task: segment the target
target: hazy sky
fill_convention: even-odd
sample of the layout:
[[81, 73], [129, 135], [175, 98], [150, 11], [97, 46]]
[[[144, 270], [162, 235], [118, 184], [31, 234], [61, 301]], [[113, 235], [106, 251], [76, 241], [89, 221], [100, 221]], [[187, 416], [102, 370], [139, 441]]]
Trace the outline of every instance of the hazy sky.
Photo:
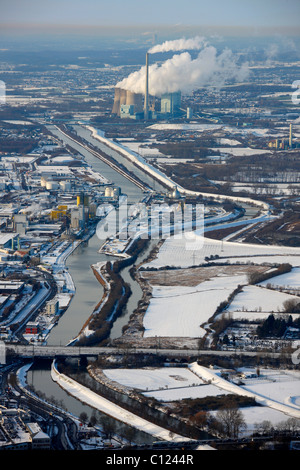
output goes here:
[[165, 25], [226, 26], [275, 27], [286, 26], [295, 28], [300, 25], [300, 0], [294, 0], [146, 0], [0, 0], [0, 23], [25, 25], [34, 24], [41, 25], [45, 24], [66, 25], [122, 25], [126, 26], [135, 25]]

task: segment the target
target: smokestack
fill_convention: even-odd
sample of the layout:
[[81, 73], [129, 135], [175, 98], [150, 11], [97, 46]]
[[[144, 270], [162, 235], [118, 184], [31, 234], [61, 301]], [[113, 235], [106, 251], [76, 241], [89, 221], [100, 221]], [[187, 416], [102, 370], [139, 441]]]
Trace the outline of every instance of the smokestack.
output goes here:
[[145, 89], [145, 94], [144, 113], [144, 119], [146, 120], [148, 119], [149, 111], [149, 55], [147, 51], [146, 56], [146, 70]]
[[292, 128], [292, 124], [290, 124], [289, 140], [289, 147], [292, 148], [293, 144], [293, 135]]

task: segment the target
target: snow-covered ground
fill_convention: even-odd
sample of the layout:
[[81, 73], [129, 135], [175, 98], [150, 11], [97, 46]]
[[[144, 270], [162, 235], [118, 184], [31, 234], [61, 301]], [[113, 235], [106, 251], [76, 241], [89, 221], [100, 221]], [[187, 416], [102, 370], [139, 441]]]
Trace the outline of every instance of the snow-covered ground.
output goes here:
[[290, 272], [276, 276], [275, 277], [265, 281], [262, 282], [258, 285], [265, 286], [270, 285], [271, 287], [276, 288], [284, 288], [293, 290], [300, 289], [300, 267], [294, 267]]
[[170, 435], [169, 430], [165, 429], [138, 416], [113, 403], [65, 375], [58, 372], [53, 364], [51, 372], [52, 379], [65, 390], [73, 396], [84, 403], [120, 421], [127, 423], [132, 426], [155, 437], [159, 440], [175, 441], [178, 440], [186, 440], [188, 439], [177, 434]]
[[278, 313], [284, 311], [284, 301], [291, 300], [300, 301], [299, 297], [271, 290], [266, 288], [253, 285], [248, 285], [243, 287], [242, 292], [236, 295], [227, 310], [227, 312], [237, 312], [241, 311], [252, 312], [271, 312]]
[[256, 369], [242, 368], [237, 370], [240, 374], [244, 373], [243, 385], [238, 385], [221, 377], [223, 369], [212, 369], [200, 366], [196, 363], [192, 363], [186, 368], [173, 367], [138, 369], [107, 369], [103, 372], [111, 379], [124, 386], [140, 390], [145, 396], [154, 397], [163, 402], [169, 402], [186, 398], [200, 398], [225, 394], [235, 394], [253, 397], [260, 406], [240, 408], [247, 426], [244, 434], [250, 434], [255, 431], [257, 425], [265, 421], [270, 421], [271, 425], [275, 427], [280, 423], [292, 418], [300, 419], [300, 371], [265, 369], [260, 369], [258, 376]]
[[162, 367], [164, 368], [122, 369], [107, 369], [103, 370], [104, 374], [110, 379], [126, 387], [140, 390], [142, 394], [148, 397], [153, 397], [162, 402], [170, 402], [175, 400], [179, 400], [187, 398], [202, 398], [208, 396], [214, 396], [226, 394], [223, 390], [213, 385], [207, 384], [201, 379], [191, 372], [188, 368], [176, 367]]
[[[270, 419], [269, 409], [275, 410], [282, 415], [280, 421], [284, 421], [291, 417], [298, 419], [300, 418], [300, 408], [299, 404], [300, 394], [299, 390], [300, 380], [300, 371], [280, 371], [269, 369], [260, 370], [260, 376], [244, 380], [246, 385], [238, 385], [221, 377], [222, 370], [214, 370], [201, 366], [194, 362], [189, 366], [194, 373], [204, 380], [209, 380], [213, 384], [230, 393], [246, 396], [254, 398], [258, 404], [262, 405], [263, 408], [257, 408], [262, 412], [257, 417], [257, 422], [266, 419]], [[268, 417], [263, 419], [262, 415], [264, 407]], [[251, 371], [255, 374], [255, 369]]]
[[159, 390], [162, 388], [176, 388], [187, 387], [197, 385], [203, 385], [204, 381], [191, 372], [188, 368], [182, 367], [172, 367], [152, 368], [129, 369], [103, 369], [103, 373], [110, 379], [128, 387], [138, 389], [142, 391], [155, 390]]
[[[250, 320], [265, 319], [271, 312], [278, 313], [284, 311], [284, 302], [291, 299], [300, 300], [297, 296], [265, 288], [268, 283], [291, 284], [299, 287], [299, 267], [294, 267], [290, 273], [272, 278], [258, 286], [247, 285], [248, 280], [246, 275], [217, 276], [191, 287], [179, 285], [169, 286], [159, 286], [153, 285], [152, 296], [143, 321], [144, 329], [144, 337], [203, 337], [207, 331], [199, 325], [205, 325], [214, 313], [221, 302], [226, 301], [231, 293], [240, 285], [244, 286], [243, 291], [236, 295], [226, 312], [231, 314], [234, 318], [242, 317]], [[249, 263], [257, 264], [289, 263], [294, 266], [300, 266], [300, 249], [296, 248], [276, 246], [267, 246], [215, 240], [199, 236], [196, 232], [192, 232], [189, 240], [182, 238], [171, 237], [165, 240], [158, 253], [157, 258], [143, 265], [143, 268], [161, 268], [167, 266], [182, 268], [214, 262], [215, 263], [245, 264]], [[175, 272], [171, 270], [169, 275]]]
[[270, 150], [260, 149], [255, 149], [247, 147], [242, 147], [244, 148], [238, 147], [239, 148], [223, 147], [213, 147], [215, 148], [210, 149], [214, 151], [218, 151], [222, 154], [227, 154], [235, 156], [245, 156], [262, 154], [271, 153], [271, 151]]
[[201, 283], [195, 287], [175, 286], [154, 286], [150, 303], [145, 315], [143, 324], [145, 328], [144, 337], [152, 337], [156, 336], [165, 337], [203, 337], [207, 331], [199, 326], [206, 322], [213, 314], [220, 303], [226, 300], [231, 293], [238, 285], [247, 283], [247, 278], [244, 274], [235, 276], [225, 276], [215, 277]]
[[[197, 232], [191, 232], [188, 239], [183, 236], [179, 239], [173, 236], [167, 239], [162, 245], [156, 258], [150, 262], [145, 264], [144, 267], [149, 267], [158, 268], [166, 266], [182, 267], [183, 268], [198, 264], [205, 264], [208, 258], [216, 263], [220, 262], [241, 263], [249, 263], [260, 264], [289, 263], [294, 266], [300, 266], [300, 248], [270, 245], [259, 245], [216, 240], [210, 239], [197, 234]], [[219, 255], [219, 259], [214, 258]]]

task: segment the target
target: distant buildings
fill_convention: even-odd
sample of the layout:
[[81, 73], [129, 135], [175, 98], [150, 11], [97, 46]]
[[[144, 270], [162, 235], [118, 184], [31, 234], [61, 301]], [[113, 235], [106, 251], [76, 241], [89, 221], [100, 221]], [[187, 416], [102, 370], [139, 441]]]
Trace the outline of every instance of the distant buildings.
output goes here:
[[294, 141], [293, 136], [293, 131], [292, 124], [290, 124], [289, 131], [289, 137], [287, 138], [271, 140], [268, 145], [270, 147], [268, 148], [283, 149], [281, 150], [292, 148], [298, 148], [300, 147], [300, 143], [296, 141]]
[[[115, 95], [112, 113], [117, 115], [122, 119], [133, 119], [137, 120], [144, 119], [143, 104], [143, 98], [141, 94], [117, 88], [115, 88]], [[156, 119], [177, 116], [181, 110], [181, 91], [163, 94], [160, 99], [160, 109], [156, 111], [155, 97], [149, 97], [148, 108], [148, 119]], [[191, 118], [191, 109], [188, 110], [189, 115], [188, 118]]]

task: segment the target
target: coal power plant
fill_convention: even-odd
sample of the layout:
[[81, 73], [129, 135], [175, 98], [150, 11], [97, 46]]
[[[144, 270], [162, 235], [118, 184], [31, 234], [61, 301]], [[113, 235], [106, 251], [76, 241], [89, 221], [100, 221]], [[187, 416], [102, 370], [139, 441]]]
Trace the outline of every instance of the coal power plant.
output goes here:
[[125, 112], [128, 107], [128, 111], [133, 109], [135, 113], [143, 113], [143, 103], [144, 99], [142, 94], [133, 92], [116, 87], [115, 90], [114, 103], [112, 113], [118, 116], [122, 115], [121, 114], [121, 110]]
[[125, 89], [117, 86], [115, 89], [114, 101], [112, 113], [122, 118], [144, 120], [152, 119], [152, 120], [169, 117], [175, 117], [179, 115], [181, 110], [181, 92], [179, 91], [172, 93], [164, 93], [160, 98], [149, 95], [149, 54], [146, 52], [145, 83], [145, 90], [144, 94]]
[[167, 93], [163, 94], [160, 98], [153, 97], [148, 95], [147, 99], [140, 93], [135, 93], [131, 91], [115, 87], [114, 103], [113, 105], [112, 114], [114, 114], [121, 118], [152, 120], [169, 117], [175, 117], [179, 115], [181, 111], [180, 107], [181, 105], [181, 92]]

